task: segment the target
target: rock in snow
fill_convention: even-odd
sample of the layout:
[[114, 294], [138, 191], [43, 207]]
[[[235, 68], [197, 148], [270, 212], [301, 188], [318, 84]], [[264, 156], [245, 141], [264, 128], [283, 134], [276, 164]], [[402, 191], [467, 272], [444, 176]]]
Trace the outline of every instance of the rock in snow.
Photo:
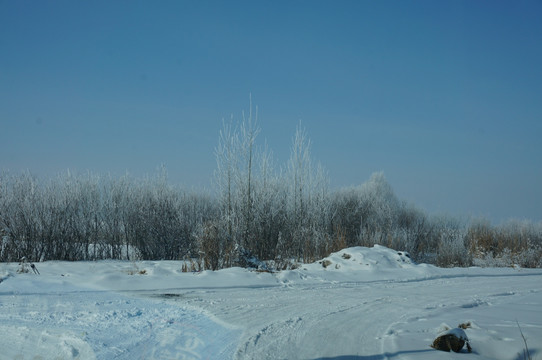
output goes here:
[[458, 328], [449, 329], [440, 334], [433, 342], [431, 346], [432, 347], [437, 350], [445, 351], [450, 352], [448, 351], [460, 352], [463, 348], [466, 342], [468, 351], [469, 352], [473, 351], [469, 343], [469, 340], [464, 330], [458, 327]]

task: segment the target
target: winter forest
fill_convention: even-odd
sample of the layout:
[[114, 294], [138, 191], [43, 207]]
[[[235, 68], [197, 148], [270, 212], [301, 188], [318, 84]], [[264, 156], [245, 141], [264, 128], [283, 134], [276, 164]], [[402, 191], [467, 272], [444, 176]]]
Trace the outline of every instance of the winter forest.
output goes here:
[[108, 175], [64, 173], [53, 179], [39, 179], [28, 172], [20, 174], [0, 173], [0, 262], [19, 261], [23, 256], [31, 261], [119, 259], [134, 260], [187, 260], [186, 270], [218, 269], [235, 266], [250, 267], [264, 266], [268, 269], [285, 269], [295, 267], [297, 262], [313, 262], [345, 247], [382, 245], [398, 250], [408, 251], [414, 260], [444, 266], [501, 266], [542, 267], [542, 223], [511, 220], [495, 227], [484, 218], [462, 219], [446, 216], [433, 216], [397, 198], [383, 173], [374, 173], [366, 183], [354, 187], [331, 190], [326, 170], [311, 157], [311, 143], [306, 131], [300, 123], [293, 138], [289, 160], [285, 164], [277, 165], [270, 150], [257, 144], [259, 131], [257, 116], [251, 109], [238, 123], [224, 121], [215, 151], [216, 163], [212, 191], [190, 191], [171, 185], [168, 181], [166, 168], [160, 168], [155, 175], [142, 179], [134, 179], [127, 175], [119, 178]]

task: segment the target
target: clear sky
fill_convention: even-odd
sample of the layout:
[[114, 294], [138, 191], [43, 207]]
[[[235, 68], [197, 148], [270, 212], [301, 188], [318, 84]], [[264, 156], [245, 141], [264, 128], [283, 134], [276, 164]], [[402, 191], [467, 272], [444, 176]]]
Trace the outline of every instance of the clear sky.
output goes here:
[[16, 173], [28, 169], [34, 174], [52, 177], [65, 170], [121, 175], [127, 171], [136, 177], [151, 174], [163, 163], [168, 170], [171, 182], [189, 187], [210, 187], [215, 164], [214, 153], [223, 117], [240, 119], [242, 110], [248, 110], [250, 92], [259, 109], [260, 145], [266, 141], [280, 164], [287, 161], [296, 126], [301, 119], [312, 141], [312, 156], [328, 170], [333, 188], [362, 184], [376, 171], [383, 171], [399, 198], [406, 200], [431, 213], [484, 216], [497, 223], [509, 218], [542, 220], [542, 1], [520, 1], [316, 1], [312, 0], [270, 1], [0, 1], [0, 169]]

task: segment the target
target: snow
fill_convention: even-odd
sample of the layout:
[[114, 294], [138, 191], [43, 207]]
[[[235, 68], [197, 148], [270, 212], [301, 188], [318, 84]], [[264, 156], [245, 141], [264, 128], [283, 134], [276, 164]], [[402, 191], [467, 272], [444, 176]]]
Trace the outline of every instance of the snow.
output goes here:
[[[151, 261], [45, 262], [36, 264], [42, 275], [16, 273], [19, 265], [14, 263], [0, 263], [0, 358], [5, 359], [356, 359], [481, 359], [518, 360], [523, 358], [524, 343], [518, 325], [525, 336], [533, 359], [539, 357], [542, 349], [542, 269], [496, 268], [460, 268], [444, 269], [425, 264], [414, 264], [408, 255], [380, 246], [344, 249], [312, 264], [305, 264], [294, 270], [271, 273], [235, 268], [197, 273], [182, 273], [180, 261]], [[440, 333], [469, 321], [472, 326], [464, 331], [474, 352], [451, 353], [438, 352], [429, 346]]]
[[439, 336], [446, 335], [453, 335], [459, 339], [461, 339], [467, 341], [469, 340], [468, 337], [463, 329], [459, 328], [453, 328], [444, 331], [438, 334]]

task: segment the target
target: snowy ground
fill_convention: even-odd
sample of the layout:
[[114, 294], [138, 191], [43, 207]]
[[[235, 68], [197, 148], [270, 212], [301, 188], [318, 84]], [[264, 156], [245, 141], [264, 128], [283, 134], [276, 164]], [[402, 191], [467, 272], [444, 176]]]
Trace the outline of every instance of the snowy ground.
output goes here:
[[[42, 275], [17, 274], [18, 264], [0, 264], [0, 359], [342, 359], [374, 360], [381, 359], [480, 359], [522, 360], [524, 345], [518, 326], [519, 322], [534, 360], [542, 357], [542, 270], [501, 268], [497, 269], [466, 268], [442, 269], [423, 264], [413, 264], [407, 256], [383, 247], [346, 249], [327, 258], [326, 267], [320, 262], [305, 265], [296, 270], [270, 274], [235, 268], [214, 272], [180, 273], [181, 263], [165, 261], [126, 262], [116, 261], [84, 262], [48, 262], [36, 264]], [[440, 332], [469, 320], [473, 327], [465, 330], [474, 352], [450, 353], [438, 352], [429, 346]]]

